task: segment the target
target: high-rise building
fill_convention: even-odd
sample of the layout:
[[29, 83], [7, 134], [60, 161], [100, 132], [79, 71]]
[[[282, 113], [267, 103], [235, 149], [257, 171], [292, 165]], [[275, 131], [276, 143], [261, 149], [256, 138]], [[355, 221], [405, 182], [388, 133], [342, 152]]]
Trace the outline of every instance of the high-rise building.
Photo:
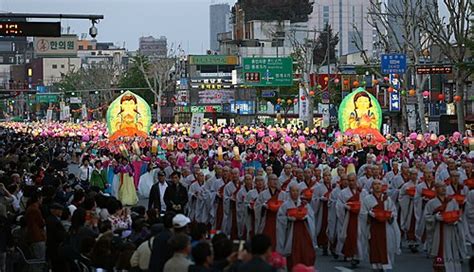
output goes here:
[[139, 40], [139, 53], [146, 56], [153, 57], [166, 57], [167, 55], [167, 39], [164, 35], [159, 38], [154, 38], [153, 36], [149, 36], [147, 37], [140, 37]]
[[336, 48], [338, 56], [346, 55], [360, 51], [356, 45], [365, 50], [368, 56], [372, 56], [376, 54], [373, 43], [376, 36], [372, 27], [367, 20], [370, 1], [366, 0], [316, 0], [313, 7], [313, 12], [310, 17], [308, 25], [309, 29], [322, 30], [327, 23], [332, 27], [334, 33], [338, 33], [339, 37], [339, 43]]
[[210, 6], [210, 49], [214, 51], [219, 51], [218, 34], [223, 33], [229, 31], [230, 15], [230, 4], [214, 4]]

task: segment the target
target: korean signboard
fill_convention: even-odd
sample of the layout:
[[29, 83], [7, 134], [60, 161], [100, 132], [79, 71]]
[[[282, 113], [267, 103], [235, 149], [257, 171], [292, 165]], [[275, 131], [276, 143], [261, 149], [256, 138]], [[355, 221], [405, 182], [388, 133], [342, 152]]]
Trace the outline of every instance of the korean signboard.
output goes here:
[[280, 86], [293, 86], [293, 62], [292, 58], [243, 58], [243, 72], [242, 70], [244, 84], [252, 86], [261, 87], [269, 86], [273, 87]]
[[223, 110], [222, 106], [218, 105], [211, 105], [207, 106], [191, 106], [190, 111], [191, 109], [191, 113], [210, 113], [214, 112], [219, 113], [223, 112]]
[[196, 135], [200, 136], [202, 131], [202, 128], [204, 120], [204, 113], [193, 113], [192, 117], [191, 122], [190, 136], [194, 137]]
[[302, 97], [305, 96], [305, 91], [304, 89], [300, 87], [299, 92], [299, 104], [298, 102], [299, 110], [299, 119], [303, 121], [308, 121], [309, 119], [309, 104], [307, 99], [304, 99], [303, 101]]
[[401, 74], [405, 73], [407, 66], [406, 54], [382, 54], [381, 57], [381, 66], [382, 74]]
[[58, 101], [58, 96], [55, 94], [36, 94], [35, 99], [37, 103], [53, 103]]
[[452, 66], [444, 66], [440, 65], [442, 66], [422, 66], [416, 67], [416, 73], [419, 74], [450, 74], [454, 71], [453, 70]]
[[236, 101], [233, 103], [231, 103], [231, 112], [236, 114], [245, 115], [254, 114], [255, 112], [255, 102], [253, 101]]
[[191, 55], [189, 58], [189, 64], [192, 65], [235, 65], [239, 64], [237, 56], [215, 55]]
[[234, 90], [224, 90], [220, 89], [222, 90], [205, 90], [199, 91], [198, 96], [199, 96], [198, 101], [199, 104], [216, 104], [229, 103], [229, 101], [234, 99]]
[[73, 57], [77, 56], [77, 46], [78, 48], [77, 41], [78, 39], [76, 35], [62, 35], [64, 36], [54, 38], [52, 37], [34, 37], [34, 52], [36, 57], [59, 56], [69, 57]]
[[390, 99], [389, 110], [392, 111], [400, 111], [400, 95], [398, 91], [399, 90], [394, 90], [394, 91], [390, 93]]

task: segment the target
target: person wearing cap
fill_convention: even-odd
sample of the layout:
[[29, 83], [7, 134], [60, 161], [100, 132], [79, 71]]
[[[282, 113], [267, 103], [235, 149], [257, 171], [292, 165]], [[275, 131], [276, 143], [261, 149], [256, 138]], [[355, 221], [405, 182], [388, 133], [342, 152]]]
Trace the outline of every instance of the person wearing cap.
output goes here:
[[429, 255], [435, 259], [435, 265], [444, 267], [444, 271], [454, 272], [463, 271], [462, 268], [461, 260], [466, 257], [466, 252], [463, 225], [458, 219], [454, 218], [448, 222], [446, 212], [460, 211], [459, 205], [455, 199], [447, 196], [447, 185], [441, 182], [437, 182], [435, 185], [437, 197], [429, 201], [426, 205], [425, 212], [424, 214], [427, 226], [427, 235], [432, 237], [428, 250]]
[[164, 200], [164, 196], [169, 183], [166, 182], [166, 177], [164, 172], [163, 171], [159, 171], [156, 176], [158, 181], [151, 186], [151, 189], [149, 193], [148, 208], [149, 209], [154, 209], [156, 210], [158, 214], [164, 214], [166, 211], [166, 205]]
[[414, 199], [415, 197], [416, 187], [418, 184], [418, 171], [412, 167], [409, 172], [409, 180], [404, 183], [400, 190], [399, 196], [400, 210], [400, 217], [401, 215], [400, 223], [401, 223], [400, 227], [402, 231], [406, 234], [406, 239], [408, 243], [410, 250], [414, 253], [418, 253], [418, 242], [415, 234], [416, 224], [417, 224], [415, 214], [415, 203]]
[[190, 218], [186, 216], [183, 214], [177, 214], [173, 217], [172, 221], [173, 227], [175, 233], [186, 233], [189, 231], [188, 226], [191, 222]]
[[187, 189], [180, 183], [180, 172], [173, 172], [171, 175], [172, 184], [167, 187], [163, 198], [166, 205], [166, 211], [169, 212], [171, 211], [177, 213], [183, 213], [186, 205], [188, 201]]
[[63, 213], [64, 207], [58, 203], [54, 203], [49, 206], [50, 214], [46, 219], [46, 233], [47, 237], [46, 244], [46, 256], [49, 261], [53, 272], [58, 271], [64, 271], [66, 263], [62, 259], [57, 257], [59, 254], [59, 247], [64, 241], [66, 237], [66, 230], [62, 224], [61, 219]]

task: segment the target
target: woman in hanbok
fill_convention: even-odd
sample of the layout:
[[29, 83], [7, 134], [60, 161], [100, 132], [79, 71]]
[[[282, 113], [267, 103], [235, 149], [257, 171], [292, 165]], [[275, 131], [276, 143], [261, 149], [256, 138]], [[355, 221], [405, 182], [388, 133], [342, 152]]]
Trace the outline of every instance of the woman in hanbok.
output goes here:
[[122, 163], [114, 170], [119, 179], [118, 198], [124, 206], [132, 206], [138, 203], [138, 199], [133, 179], [133, 169], [126, 158], [122, 158]]

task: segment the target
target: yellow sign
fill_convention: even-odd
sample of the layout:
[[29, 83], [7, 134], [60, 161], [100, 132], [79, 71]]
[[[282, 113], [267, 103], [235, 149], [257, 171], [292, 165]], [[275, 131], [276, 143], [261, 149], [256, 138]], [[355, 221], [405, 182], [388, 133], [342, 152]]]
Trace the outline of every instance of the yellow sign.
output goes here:
[[107, 125], [110, 140], [114, 140], [120, 137], [135, 137], [137, 136], [145, 138], [148, 136], [151, 124], [151, 112], [150, 107], [146, 101], [140, 97], [129, 91], [127, 91], [112, 102], [107, 111]]

